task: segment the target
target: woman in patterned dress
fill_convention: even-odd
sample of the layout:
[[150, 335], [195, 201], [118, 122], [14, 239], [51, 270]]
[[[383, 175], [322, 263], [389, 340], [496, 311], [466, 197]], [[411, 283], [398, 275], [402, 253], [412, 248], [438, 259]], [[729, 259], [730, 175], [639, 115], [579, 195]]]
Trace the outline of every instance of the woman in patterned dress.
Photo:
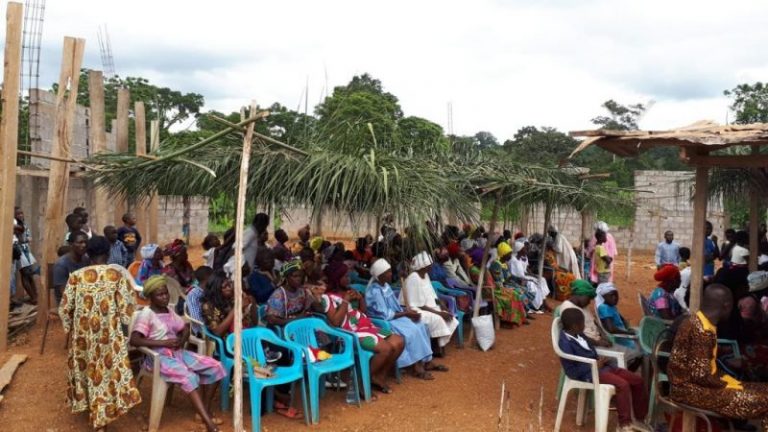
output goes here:
[[[190, 335], [190, 326], [168, 306], [170, 296], [166, 285], [167, 281], [166, 276], [158, 275], [147, 280], [143, 287], [143, 295], [150, 300], [150, 305], [140, 311], [135, 319], [130, 339], [131, 346], [150, 348], [160, 355], [160, 377], [168, 383], [178, 384], [190, 397], [199, 417], [205, 425], [207, 432], [219, 431], [218, 426], [224, 422], [211, 414], [211, 405], [215, 389], [215, 384], [227, 375], [218, 360], [183, 349]], [[143, 367], [151, 370], [151, 363], [147, 362]], [[199, 389], [203, 385], [202, 396]]]
[[356, 334], [363, 349], [374, 352], [370, 365], [371, 383], [373, 388], [385, 394], [391, 393], [391, 389], [386, 384], [387, 374], [394, 366], [404, 347], [404, 341], [401, 336], [375, 326], [366, 314], [367, 309], [365, 299], [360, 293], [349, 287], [349, 267], [343, 266], [326, 273], [329, 286], [335, 288], [326, 292], [322, 288], [314, 292], [325, 314], [332, 325]]
[[496, 307], [496, 311], [501, 321], [516, 325], [524, 324], [526, 321], [526, 307], [529, 302], [525, 290], [512, 282], [511, 278], [511, 274], [506, 263], [511, 257], [513, 253], [511, 246], [505, 242], [501, 242], [497, 248], [497, 259], [492, 262], [489, 268], [489, 271], [494, 281], [495, 286], [494, 293]]
[[88, 241], [87, 252], [94, 264], [71, 273], [58, 310], [64, 329], [71, 339], [68, 357], [68, 386], [67, 397], [73, 413], [89, 411], [90, 421], [95, 430], [103, 431], [106, 426], [142, 401], [131, 371], [127, 348], [127, 340], [121, 329], [121, 325], [129, 326], [134, 309], [134, 297], [129, 285], [121, 272], [105, 264], [111, 247], [105, 237], [95, 236]]

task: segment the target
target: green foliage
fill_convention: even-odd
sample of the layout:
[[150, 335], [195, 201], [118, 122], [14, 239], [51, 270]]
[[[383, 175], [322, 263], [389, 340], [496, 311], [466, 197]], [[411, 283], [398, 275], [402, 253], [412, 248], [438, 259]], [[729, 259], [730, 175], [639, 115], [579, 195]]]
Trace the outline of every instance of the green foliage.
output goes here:
[[602, 107], [608, 111], [608, 115], [597, 116], [591, 120], [593, 124], [597, 125], [604, 129], [615, 130], [638, 130], [638, 120], [646, 110], [645, 106], [641, 104], [627, 105], [622, 105], [611, 99], [603, 103]]
[[768, 122], [768, 85], [761, 82], [757, 82], [753, 85], [747, 84], [740, 84], [730, 90], [725, 90], [724, 95], [732, 98], [733, 102], [729, 109], [734, 111], [736, 117], [734, 123], [738, 124], [761, 123]]
[[[534, 126], [525, 126], [517, 131], [513, 138], [505, 141], [503, 147], [514, 159], [524, 162], [540, 163], [546, 165], [556, 166], [567, 158], [573, 150], [578, 145], [578, 141], [552, 127], [543, 127], [540, 129]], [[584, 156], [578, 155], [575, 164], [579, 165]]]

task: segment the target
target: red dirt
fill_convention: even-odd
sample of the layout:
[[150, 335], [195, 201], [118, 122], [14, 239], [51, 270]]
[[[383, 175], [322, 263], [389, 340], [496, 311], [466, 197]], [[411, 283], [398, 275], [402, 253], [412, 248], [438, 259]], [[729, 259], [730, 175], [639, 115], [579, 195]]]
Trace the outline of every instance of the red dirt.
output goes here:
[[[544, 315], [535, 320], [532, 325], [514, 329], [502, 329], [498, 332], [495, 347], [486, 353], [470, 347], [460, 350], [451, 346], [443, 363], [452, 369], [447, 373], [435, 373], [436, 380], [428, 382], [405, 376], [402, 385], [393, 385], [393, 394], [379, 396], [378, 401], [356, 408], [344, 404], [344, 393], [328, 392], [321, 402], [321, 422], [310, 429], [317, 431], [380, 431], [396, 429], [402, 431], [487, 431], [497, 428], [501, 385], [504, 380], [510, 393], [511, 405], [509, 427], [499, 429], [506, 431], [552, 430], [557, 407], [554, 394], [560, 368], [551, 348], [549, 333], [552, 316]], [[0, 422], [4, 430], [62, 432], [90, 430], [86, 414], [72, 415], [66, 402], [66, 355], [63, 331], [58, 323], [52, 323], [44, 356], [39, 355], [41, 328], [35, 328], [27, 336], [22, 336], [8, 352], [0, 354], [0, 364], [16, 353], [29, 354], [29, 360], [19, 368], [11, 384], [4, 392], [5, 399], [0, 403]], [[638, 322], [640, 315], [636, 292], [649, 293], [652, 288], [652, 255], [635, 253], [631, 279], [626, 281], [626, 256], [621, 256], [617, 263], [617, 280], [622, 296], [621, 311], [634, 323]], [[161, 426], [161, 431], [176, 432], [195, 430], [194, 410], [182, 391], [175, 391], [172, 403], [165, 408]], [[144, 428], [149, 409], [150, 383], [145, 381], [140, 388], [145, 402], [111, 425], [109, 432], [135, 432]], [[304, 429], [301, 422], [270, 414], [262, 418], [262, 430], [272, 432]], [[580, 429], [575, 424], [575, 397], [571, 397], [562, 430], [593, 430], [589, 422]], [[249, 407], [246, 399], [244, 427], [250, 429]], [[223, 431], [233, 431], [228, 418]], [[539, 401], [543, 401], [540, 424]], [[464, 337], [470, 332], [467, 325]]]

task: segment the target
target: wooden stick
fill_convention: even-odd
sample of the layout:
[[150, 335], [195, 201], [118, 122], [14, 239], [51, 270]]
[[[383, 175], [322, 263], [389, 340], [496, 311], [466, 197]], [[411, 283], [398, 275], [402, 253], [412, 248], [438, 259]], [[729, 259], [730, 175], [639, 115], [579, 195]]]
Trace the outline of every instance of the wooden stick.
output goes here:
[[[476, 288], [476, 292], [475, 301], [473, 307], [473, 319], [479, 316], [480, 303], [482, 299], [482, 289], [484, 281], [491, 243], [489, 238], [485, 245], [478, 282]], [[501, 194], [499, 190], [493, 206], [491, 219], [488, 233], [489, 237], [495, 230], [501, 198]], [[468, 339], [470, 345], [474, 337], [474, 326], [470, 326], [470, 331]]]
[[[309, 153], [297, 148], [281, 142], [281, 141], [272, 138], [261, 134], [257, 132], [254, 132], [253, 135], [259, 139], [276, 145], [290, 151], [300, 154], [304, 156], [309, 156]], [[232, 128], [235, 128], [240, 130], [244, 130], [244, 127], [232, 123], [227, 120], [214, 115], [209, 114], [208, 117], [215, 121]], [[269, 115], [269, 111], [263, 111], [258, 114], [265, 117]]]
[[[90, 102], [90, 113], [89, 136], [94, 155], [106, 151], [105, 109], [103, 76], [102, 71], [90, 70], [88, 76], [88, 83]], [[108, 207], [108, 194], [103, 188], [95, 188], [94, 193], [94, 203], [92, 228], [96, 232], [101, 233], [104, 227], [114, 221], [107, 219]]]
[[543, 234], [542, 241], [540, 248], [539, 258], [538, 265], [538, 276], [540, 281], [543, 276], [544, 261], [545, 257], [546, 247], [546, 242], [548, 234], [548, 230], [550, 225], [551, 220], [552, 206], [551, 202], [547, 201], [545, 208], [545, 213]]
[[[761, 197], [758, 188], [755, 184], [751, 184], [749, 194], [749, 259], [748, 263], [750, 272], [757, 271], [758, 264], [759, 248], [760, 239], [758, 238], [760, 221], [759, 209], [761, 201]], [[759, 147], [754, 144], [751, 148], [752, 156], [759, 155]], [[751, 169], [753, 176], [757, 174], [758, 169]]]
[[[121, 153], [127, 153], [129, 145], [129, 119], [130, 97], [130, 90], [123, 88], [119, 88], [117, 96], [117, 108], [116, 119], [117, 123], [116, 134], [116, 152]], [[114, 203], [114, 216], [116, 226], [123, 226], [122, 217], [128, 210], [126, 199], [116, 199]]]
[[[236, 217], [235, 250], [234, 294], [235, 300], [234, 335], [234, 374], [233, 378], [234, 386], [234, 399], [233, 418], [235, 432], [243, 432], [243, 425], [242, 364], [242, 301], [243, 289], [242, 285], [243, 245], [243, 235], [245, 220], [245, 213], [247, 184], [254, 124], [250, 122], [244, 135], [240, 170]], [[256, 115], [257, 104], [253, 101], [250, 108], [250, 115]]]
[[708, 168], [702, 167], [696, 168], [694, 203], [693, 238], [691, 249], [692, 254], [691, 273], [690, 300], [689, 307], [692, 314], [699, 310], [703, 284], [705, 230], [708, 193]]
[[[135, 152], [137, 157], [143, 157], [147, 154], [146, 131], [145, 104], [141, 101], [135, 101], [134, 106], [135, 136]], [[142, 235], [146, 237], [149, 231], [148, 208], [148, 201], [144, 200], [140, 201], [137, 200], [134, 204], [134, 212], [137, 218], [137, 228]]]
[[[0, 208], [5, 212], [0, 220], [0, 280], [4, 285], [0, 290], [0, 352], [7, 350], [8, 334], [8, 323], [10, 304], [10, 295], [9, 282], [12, 276], [11, 271], [12, 262], [13, 222], [10, 216], [10, 210], [15, 206], [16, 168], [18, 137], [19, 103], [21, 48], [21, 35], [23, 8], [22, 4], [9, 1], [6, 16], [6, 34], [4, 56], [5, 66], [3, 72], [2, 105], [2, 117], [0, 124], [0, 161], [2, 184], [0, 188]], [[17, 289], [21, 289], [21, 283], [17, 283]]]
[[[158, 226], [159, 228], [158, 216], [159, 199], [157, 193], [153, 193], [148, 207], [149, 229], [148, 237], [150, 243], [158, 243], [159, 239]], [[160, 141], [159, 130], [159, 120], [152, 120], [150, 123], [150, 151], [154, 153], [158, 150]]]
[[14, 354], [0, 369], [0, 392], [10, 383], [15, 372], [19, 366], [27, 360], [28, 356], [23, 354]]
[[[77, 104], [76, 97], [78, 93], [79, 79], [79, 73], [84, 52], [85, 40], [65, 36], [61, 70], [58, 91], [56, 97], [55, 133], [52, 140], [52, 156], [66, 159], [70, 158], [71, 144], [73, 140], [75, 113]], [[54, 263], [57, 258], [57, 250], [63, 238], [64, 230], [63, 217], [65, 213], [69, 180], [69, 163], [60, 161], [52, 160], [50, 166], [46, 206], [44, 232], [45, 243], [42, 264], [42, 280], [48, 281], [48, 264]], [[38, 322], [43, 325], [47, 320], [49, 304], [48, 293], [52, 287], [46, 286], [40, 293], [39, 305], [47, 311], [38, 315]]]

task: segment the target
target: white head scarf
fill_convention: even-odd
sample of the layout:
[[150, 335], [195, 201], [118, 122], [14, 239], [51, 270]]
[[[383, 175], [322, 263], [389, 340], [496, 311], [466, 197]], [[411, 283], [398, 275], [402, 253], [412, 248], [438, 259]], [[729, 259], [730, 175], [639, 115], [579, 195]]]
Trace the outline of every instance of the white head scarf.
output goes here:
[[375, 261], [371, 267], [370, 272], [373, 278], [376, 279], [387, 271], [391, 269], [391, 266], [386, 259], [381, 258]]
[[154, 257], [155, 253], [159, 246], [158, 244], [148, 244], [141, 247], [140, 252], [142, 259], [150, 259]]
[[427, 267], [433, 263], [431, 256], [427, 252], [423, 251], [418, 254], [419, 255], [414, 256], [411, 262], [411, 270], [416, 271], [421, 270]]
[[611, 292], [617, 291], [617, 290], [614, 284], [610, 282], [606, 282], [598, 285], [596, 289], [596, 294], [595, 302], [597, 307], [598, 307], [605, 302], [604, 297], [607, 294]]
[[514, 243], [514, 253], [517, 253], [521, 251], [525, 246], [525, 242], [519, 240]]
[[597, 230], [604, 231], [602, 232], [608, 233], [609, 231], [609, 227], [607, 223], [603, 221], [599, 221], [594, 224], [594, 229]]

